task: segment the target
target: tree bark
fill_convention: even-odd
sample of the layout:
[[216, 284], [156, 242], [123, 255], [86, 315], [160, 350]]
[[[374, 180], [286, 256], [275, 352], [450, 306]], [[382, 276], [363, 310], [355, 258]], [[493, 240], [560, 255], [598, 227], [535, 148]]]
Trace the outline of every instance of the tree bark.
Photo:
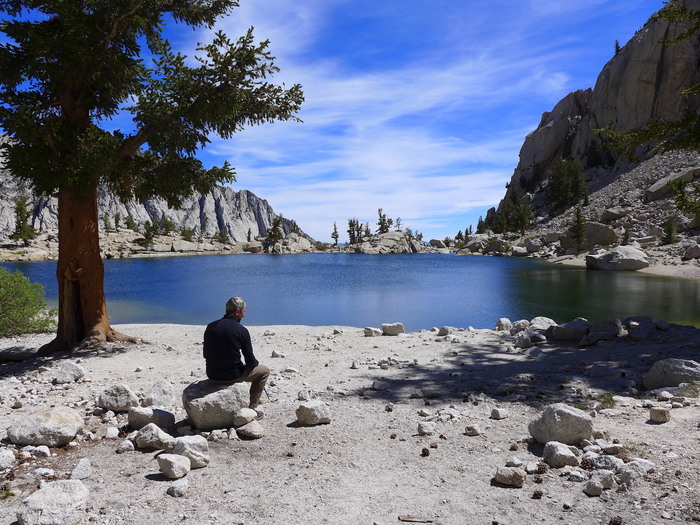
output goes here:
[[57, 351], [70, 351], [78, 347], [104, 346], [107, 341], [137, 341], [112, 329], [107, 314], [104, 290], [104, 268], [100, 253], [97, 199], [97, 181], [90, 181], [88, 190], [65, 189], [58, 192], [59, 252], [57, 268], [58, 292], [58, 328], [56, 338], [39, 350], [41, 356]]

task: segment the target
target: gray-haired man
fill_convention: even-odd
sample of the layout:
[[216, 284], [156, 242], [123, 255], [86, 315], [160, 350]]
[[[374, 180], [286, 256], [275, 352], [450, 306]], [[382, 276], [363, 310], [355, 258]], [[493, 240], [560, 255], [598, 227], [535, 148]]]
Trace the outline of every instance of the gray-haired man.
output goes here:
[[250, 402], [249, 407], [256, 410], [259, 419], [263, 413], [257, 410], [270, 370], [265, 365], [260, 365], [254, 355], [249, 331], [240, 322], [246, 312], [246, 305], [241, 297], [233, 297], [226, 303], [226, 313], [223, 318], [208, 324], [204, 334], [203, 354], [206, 361], [206, 374], [209, 379], [218, 384], [232, 384], [242, 382], [250, 382]]

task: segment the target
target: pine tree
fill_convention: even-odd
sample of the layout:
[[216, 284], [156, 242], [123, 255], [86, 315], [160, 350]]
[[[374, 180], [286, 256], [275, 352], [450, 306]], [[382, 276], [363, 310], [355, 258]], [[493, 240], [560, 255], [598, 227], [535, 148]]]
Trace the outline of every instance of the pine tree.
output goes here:
[[661, 241], [663, 245], [673, 244], [679, 241], [677, 234], [677, 229], [675, 223], [672, 218], [668, 218], [666, 222], [664, 223], [663, 234]]
[[13, 201], [15, 208], [15, 230], [9, 239], [16, 241], [22, 241], [25, 246], [29, 246], [31, 240], [37, 236], [36, 230], [27, 223], [31, 215], [29, 208], [29, 199], [24, 196], [17, 196]]
[[333, 231], [331, 235], [331, 237], [334, 241], [334, 246], [336, 246], [338, 245], [339, 235], [336, 223], [334, 221], [333, 226]]
[[284, 233], [282, 227], [282, 216], [278, 214], [273, 220], [271, 227], [267, 232], [266, 241], [268, 243], [274, 244], [280, 242], [284, 237]]
[[[84, 0], [45, 2], [14, 0], [0, 3], [5, 18], [0, 25], [4, 43], [0, 48], [0, 126], [10, 139], [3, 145], [6, 167], [17, 176], [31, 182], [39, 193], [58, 196], [59, 254], [57, 265], [59, 314], [57, 337], [41, 353], [71, 349], [82, 343], [99, 346], [109, 340], [130, 340], [110, 327], [104, 294], [104, 272], [98, 236], [97, 186], [103, 182], [125, 200], [159, 196], [175, 207], [191, 193], [206, 193], [218, 183], [234, 180], [234, 173], [229, 164], [206, 169], [195, 153], [207, 144], [211, 133], [227, 139], [246, 126], [294, 118], [304, 97], [298, 84], [288, 89], [271, 83], [269, 77], [278, 71], [266, 42], [256, 44], [252, 29], [235, 41], [218, 31], [211, 42], [197, 46], [198, 62], [175, 52], [163, 35], [166, 23], [208, 29], [239, 4], [236, 0], [119, 0]], [[130, 129], [114, 129], [114, 116], [130, 114]]]
[[586, 225], [581, 206], [577, 206], [573, 222], [569, 229], [569, 232], [576, 248], [577, 252], [581, 252], [582, 251], [585, 238]]

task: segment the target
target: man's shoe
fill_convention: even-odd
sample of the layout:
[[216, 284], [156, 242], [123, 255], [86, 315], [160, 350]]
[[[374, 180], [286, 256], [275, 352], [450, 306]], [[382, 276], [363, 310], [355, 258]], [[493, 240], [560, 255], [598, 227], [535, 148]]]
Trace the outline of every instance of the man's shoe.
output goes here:
[[264, 413], [261, 411], [256, 409], [255, 411], [256, 413], [256, 420], [260, 420], [260, 419], [264, 418]]

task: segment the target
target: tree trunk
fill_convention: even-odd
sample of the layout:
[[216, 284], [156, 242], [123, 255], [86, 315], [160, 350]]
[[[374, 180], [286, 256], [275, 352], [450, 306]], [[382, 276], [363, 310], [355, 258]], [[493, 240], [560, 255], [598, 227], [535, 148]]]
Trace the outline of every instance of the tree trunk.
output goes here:
[[107, 341], [126, 340], [134, 340], [112, 329], [107, 314], [104, 290], [104, 267], [100, 254], [96, 182], [92, 181], [87, 191], [78, 191], [74, 189], [62, 189], [58, 194], [59, 254], [57, 269], [59, 312], [57, 335], [55, 339], [40, 349], [40, 356], [56, 351], [69, 351], [79, 347], [103, 346]]

